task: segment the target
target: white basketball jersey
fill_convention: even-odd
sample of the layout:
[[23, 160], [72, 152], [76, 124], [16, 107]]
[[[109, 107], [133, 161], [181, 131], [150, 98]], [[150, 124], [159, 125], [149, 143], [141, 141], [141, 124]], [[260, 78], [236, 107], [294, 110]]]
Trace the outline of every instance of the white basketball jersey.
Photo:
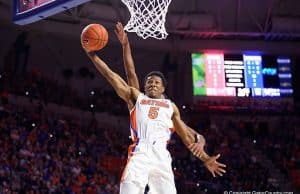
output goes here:
[[136, 103], [134, 107], [130, 112], [131, 135], [135, 143], [140, 140], [144, 140], [153, 143], [153, 144], [158, 143], [167, 143], [173, 131], [173, 124], [171, 119], [173, 114], [173, 109], [171, 100], [165, 99], [154, 99], [147, 96], [141, 93], [138, 97]]

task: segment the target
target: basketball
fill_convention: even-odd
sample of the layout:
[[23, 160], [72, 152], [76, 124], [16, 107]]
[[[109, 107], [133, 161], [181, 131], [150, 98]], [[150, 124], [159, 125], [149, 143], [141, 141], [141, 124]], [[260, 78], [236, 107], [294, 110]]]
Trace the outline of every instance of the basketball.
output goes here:
[[106, 29], [103, 25], [99, 24], [88, 24], [83, 30], [81, 34], [81, 43], [83, 47], [89, 51], [97, 51], [105, 47], [108, 41], [108, 33]]

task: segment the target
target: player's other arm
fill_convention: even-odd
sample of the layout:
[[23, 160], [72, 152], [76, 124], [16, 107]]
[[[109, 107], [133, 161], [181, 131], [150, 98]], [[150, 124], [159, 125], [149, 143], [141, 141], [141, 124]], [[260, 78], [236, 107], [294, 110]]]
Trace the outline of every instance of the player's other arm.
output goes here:
[[181, 119], [180, 113], [176, 105], [173, 102], [173, 108], [174, 112], [172, 118], [173, 124], [177, 134], [179, 135], [185, 145], [188, 147], [192, 144], [195, 143], [195, 138], [193, 133], [191, 133], [191, 132], [185, 124]]
[[[192, 153], [203, 161], [205, 161], [209, 156], [205, 153], [204, 148], [206, 141], [204, 137], [193, 129], [188, 126], [182, 121], [182, 122], [184, 125], [184, 126], [193, 137], [193, 143], [187, 146]], [[176, 131], [176, 128], [175, 129]]]
[[124, 66], [128, 82], [129, 85], [139, 90], [140, 87], [139, 86], [138, 78], [136, 74], [135, 67], [131, 51], [131, 49], [127, 34], [124, 30], [122, 23], [118, 22], [117, 23], [115, 29], [115, 33], [117, 36], [122, 46], [123, 54], [123, 58]]
[[116, 92], [123, 100], [127, 102], [129, 106], [133, 106], [134, 101], [133, 97], [136, 98], [139, 92], [139, 91], [134, 88], [130, 87], [119, 75], [111, 70], [106, 63], [95, 54], [95, 52], [86, 52], [88, 56], [94, 64], [96, 68], [106, 79], [112, 86]]
[[220, 154], [211, 157], [204, 151], [203, 146], [193, 146], [197, 144], [195, 141], [194, 135], [191, 131], [184, 123], [181, 119], [179, 110], [175, 104], [173, 104], [174, 113], [172, 118], [173, 124], [176, 130], [176, 133], [179, 135], [183, 142], [196, 157], [203, 161], [205, 166], [211, 173], [214, 177], [217, 175], [221, 176], [226, 172], [224, 168], [227, 166], [223, 164], [218, 162], [217, 160], [220, 156]]

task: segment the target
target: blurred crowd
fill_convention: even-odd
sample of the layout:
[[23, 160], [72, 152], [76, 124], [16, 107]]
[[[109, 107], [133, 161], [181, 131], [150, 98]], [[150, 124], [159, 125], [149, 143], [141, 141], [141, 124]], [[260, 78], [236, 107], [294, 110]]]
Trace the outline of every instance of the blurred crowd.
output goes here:
[[[209, 122], [206, 123], [200, 120], [194, 124], [202, 123], [199, 132], [205, 136], [207, 144], [206, 146], [208, 153], [215, 155], [219, 153], [221, 154], [220, 162], [227, 164], [227, 172], [224, 177], [213, 178], [204, 167], [201, 162], [189, 154], [187, 150], [177, 151], [183, 148], [182, 145], [174, 150], [172, 149], [173, 154], [175, 157], [174, 164], [175, 172], [177, 179], [182, 184], [177, 184], [179, 193], [199, 193], [202, 191], [209, 193], [222, 193], [225, 191], [277, 191], [281, 189], [271, 183], [269, 170], [261, 165], [256, 158], [257, 156], [251, 152], [255, 145], [250, 140], [251, 138], [243, 136], [242, 130], [244, 130], [239, 124], [239, 122], [228, 120], [222, 123], [225, 125], [221, 127], [211, 127]], [[196, 125], [190, 124], [191, 126], [196, 127]], [[178, 146], [178, 141], [176, 145]]]
[[210, 98], [198, 100], [191, 108], [198, 112], [209, 112], [216, 113], [220, 112], [249, 114], [249, 112], [253, 113], [266, 114], [293, 114], [297, 111], [294, 107], [293, 100], [287, 100], [283, 98], [277, 97], [270, 98], [262, 97], [252, 97], [254, 98], [246, 97], [241, 97], [237, 98], [228, 98], [231, 100], [217, 100], [213, 98], [209, 99]]
[[[111, 194], [118, 193], [119, 187], [119, 180], [127, 158], [127, 147], [130, 143], [128, 129], [118, 129], [98, 123], [93, 116], [84, 126], [75, 119], [59, 117], [49, 113], [42, 108], [50, 102], [66, 106], [71, 106], [83, 110], [88, 110], [91, 102], [96, 104], [95, 112], [107, 112], [116, 116], [128, 114], [126, 106], [116, 95], [113, 91], [100, 91], [97, 96], [89, 96], [84, 99], [69, 87], [62, 86], [53, 80], [45, 78], [39, 71], [33, 71], [20, 77], [13, 77], [8, 74], [1, 77], [0, 136], [0, 193], [68, 193]], [[169, 149], [173, 157], [173, 166], [178, 194], [209, 193], [221, 193], [225, 190], [230, 191], [280, 191], [280, 185], [273, 184], [269, 168], [261, 164], [259, 157], [253, 150], [258, 150], [272, 161], [275, 165], [296, 188], [300, 188], [300, 178], [299, 123], [290, 122], [289, 117], [281, 116], [281, 122], [276, 129], [270, 126], [266, 120], [262, 125], [258, 124], [259, 115], [248, 114], [249, 119], [235, 119], [236, 114], [225, 117], [221, 110], [207, 114], [199, 113], [197, 105], [183, 111], [183, 118], [189, 125], [205, 136], [207, 144], [206, 148], [209, 154], [221, 153], [221, 161], [227, 165], [227, 172], [224, 177], [213, 178], [205, 168], [202, 163], [191, 155], [176, 135], [174, 135], [169, 145]], [[9, 94], [28, 96], [28, 98], [41, 100], [43, 107], [32, 105], [32, 109], [25, 109], [10, 103]]]
[[[23, 73], [22, 75], [16, 75], [13, 73], [5, 73], [9, 71], [5, 71], [1, 75], [0, 79], [1, 81], [1, 91], [5, 91], [11, 93], [21, 96], [26, 96], [30, 99], [36, 99], [40, 100], [45, 104], [51, 102], [60, 105], [68, 106], [77, 108], [83, 110], [89, 110], [95, 112], [109, 112], [116, 115], [120, 114], [124, 115], [129, 114], [125, 104], [117, 95], [114, 91], [109, 90], [109, 91], [98, 88], [93, 89], [88, 93], [83, 95], [73, 88], [67, 82], [63, 82], [49, 78], [45, 77], [41, 71], [37, 69], [33, 69], [33, 70], [27, 73]], [[93, 104], [93, 108], [91, 108], [91, 104]]]
[[[66, 120], [62, 118], [57, 119], [37, 110], [25, 110], [7, 105], [1, 105], [1, 111], [0, 134], [0, 189], [1, 193], [91, 193], [109, 194], [118, 193], [119, 181], [121, 169], [124, 164], [126, 155], [125, 155], [128, 139], [116, 130], [104, 126], [98, 127], [96, 120], [91, 120], [89, 125], [86, 129], [81, 126], [74, 120]], [[115, 130], [112, 134], [110, 130]], [[116, 160], [114, 164], [112, 160]]]
[[[0, 165], [0, 190], [4, 193], [61, 193], [118, 193], [119, 183], [121, 172], [126, 162], [126, 151], [130, 141], [127, 135], [109, 126], [99, 125], [92, 117], [87, 128], [83, 127], [74, 120], [70, 119], [58, 118], [38, 109], [30, 110], [23, 110], [19, 107], [15, 107], [8, 104], [1, 104], [0, 149], [1, 156]], [[168, 148], [173, 156], [173, 165], [178, 193], [185, 194], [206, 192], [211, 193], [219, 193], [225, 190], [243, 191], [248, 190], [260, 190], [277, 191], [281, 189], [271, 183], [269, 170], [261, 165], [257, 160], [257, 156], [252, 153], [250, 149], [259, 149], [271, 159], [281, 171], [291, 178], [291, 172], [299, 167], [299, 140], [293, 132], [265, 130], [267, 134], [256, 133], [253, 129], [246, 128], [242, 121], [223, 121], [223, 127], [212, 127], [210, 120], [196, 120], [188, 124], [197, 129], [205, 136], [207, 142], [207, 151], [211, 154], [221, 153], [221, 161], [227, 165], [227, 172], [224, 177], [212, 178], [201, 162], [193, 157], [187, 150], [175, 134]], [[251, 139], [257, 139], [254, 145]]]
[[[46, 104], [49, 102], [55, 103], [61, 105], [78, 108], [82, 110], [89, 110], [95, 112], [108, 112], [117, 115], [127, 115], [128, 113], [127, 107], [124, 101], [120, 99], [114, 91], [110, 90], [104, 90], [100, 88], [94, 88], [85, 94], [79, 92], [67, 81], [63, 82], [46, 77], [39, 69], [34, 69], [31, 71], [20, 75], [16, 75], [13, 73], [4, 73], [10, 71], [5, 71], [5, 69], [0, 78], [1, 82], [1, 91], [5, 91], [16, 94], [20, 96], [27, 96], [31, 99], [38, 99], [42, 101]], [[208, 98], [202, 99], [191, 105], [185, 105], [187, 109], [193, 109], [194, 112], [199, 113], [220, 113], [218, 112], [227, 113], [249, 114], [249, 112], [263, 114], [299, 114], [295, 108], [292, 100], [285, 100], [273, 98], [274, 99], [258, 98], [253, 98], [242, 97], [238, 98], [235, 98], [223, 100], [212, 98]]]
[[288, 117], [282, 117], [277, 129], [271, 128], [266, 128], [262, 134], [259, 129], [256, 136], [257, 142], [256, 149], [262, 150], [272, 161], [279, 170], [288, 176], [294, 186], [296, 186], [299, 190], [300, 186], [300, 130], [299, 126], [300, 126], [299, 120], [295, 123]]

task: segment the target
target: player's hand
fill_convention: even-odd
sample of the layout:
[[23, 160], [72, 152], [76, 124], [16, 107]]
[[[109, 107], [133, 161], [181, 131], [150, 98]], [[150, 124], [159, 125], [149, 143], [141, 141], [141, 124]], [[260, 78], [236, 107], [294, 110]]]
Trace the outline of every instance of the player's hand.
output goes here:
[[126, 45], [128, 42], [128, 38], [127, 34], [124, 30], [124, 28], [121, 22], [117, 22], [115, 27], [114, 31], [119, 40], [122, 45]]
[[84, 47], [84, 46], [81, 42], [81, 45], [83, 49], [89, 57], [91, 57], [95, 55], [95, 51], [91, 51]]
[[204, 162], [204, 166], [208, 169], [213, 176], [214, 177], [216, 177], [216, 175], [223, 176], [224, 173], [226, 173], [225, 169], [226, 167], [226, 165], [218, 162], [217, 160], [220, 156], [220, 154], [218, 154], [218, 155], [210, 157]]
[[91, 54], [95, 53], [95, 51], [91, 51], [86, 48], [82, 42], [81, 40], [81, 45], [83, 49], [87, 54]]
[[87, 53], [91, 52], [90, 51], [82, 45], [83, 50]]
[[84, 46], [84, 41], [83, 43], [84, 40], [79, 41], [81, 42], [81, 45], [85, 52], [87, 53], [91, 52]]

